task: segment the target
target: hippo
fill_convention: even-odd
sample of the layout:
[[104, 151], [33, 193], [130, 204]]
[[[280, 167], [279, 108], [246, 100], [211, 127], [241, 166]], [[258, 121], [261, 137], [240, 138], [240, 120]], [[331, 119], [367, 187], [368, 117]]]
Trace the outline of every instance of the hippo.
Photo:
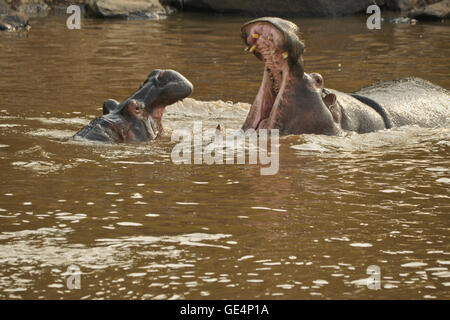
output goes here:
[[445, 89], [420, 78], [407, 78], [385, 82], [380, 82], [360, 89], [352, 94], [348, 94], [324, 87], [323, 77], [318, 73], [308, 74], [304, 71], [303, 53], [306, 45], [298, 37], [299, 29], [297, 25], [284, 19], [273, 17], [263, 17], [245, 23], [241, 29], [242, 38], [247, 46], [247, 51], [254, 54], [258, 59], [263, 61], [265, 66], [261, 85], [241, 130], [278, 129], [281, 134], [315, 134], [338, 135], [348, 132], [366, 133], [406, 125], [417, 125], [425, 127], [433, 127], [447, 125], [450, 118], [450, 93]]
[[81, 138], [93, 141], [115, 143], [143, 142], [155, 139], [162, 133], [162, 116], [166, 106], [183, 99], [191, 94], [193, 90], [193, 85], [183, 76], [179, 73], [173, 70], [153, 70], [145, 81], [136, 92], [127, 99], [121, 103], [113, 99], [106, 100], [103, 104], [103, 115], [96, 118], [74, 135], [74, 138]]

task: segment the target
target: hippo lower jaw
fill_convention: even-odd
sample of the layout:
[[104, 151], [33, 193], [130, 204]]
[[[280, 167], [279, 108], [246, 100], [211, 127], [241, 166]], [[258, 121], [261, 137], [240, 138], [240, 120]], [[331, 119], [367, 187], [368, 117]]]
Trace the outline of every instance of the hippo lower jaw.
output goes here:
[[152, 140], [156, 138], [161, 132], [162, 130], [162, 126], [160, 122], [159, 123], [156, 121], [150, 116], [149, 116], [144, 123], [146, 130], [150, 140]]
[[260, 129], [272, 129], [274, 128], [283, 129], [279, 127], [280, 124], [278, 120], [283, 112], [283, 103], [286, 102], [289, 93], [292, 89], [292, 81], [289, 69], [285, 66], [280, 67], [274, 64], [266, 63], [261, 86], [253, 105], [254, 111], [251, 117], [244, 124], [243, 129], [246, 130], [250, 128], [257, 130]]
[[152, 140], [159, 136], [162, 132], [163, 128], [162, 123], [162, 117], [164, 113], [166, 106], [165, 104], [164, 106], [160, 106], [152, 109], [145, 122], [144, 122], [149, 136]]

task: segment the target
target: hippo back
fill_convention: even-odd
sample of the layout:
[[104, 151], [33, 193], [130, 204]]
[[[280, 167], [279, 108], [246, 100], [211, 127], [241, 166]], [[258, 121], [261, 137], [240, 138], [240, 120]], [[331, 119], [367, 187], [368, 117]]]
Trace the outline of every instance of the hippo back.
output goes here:
[[122, 121], [122, 116], [114, 114], [109, 114], [98, 117], [94, 119], [87, 125], [74, 135], [74, 138], [81, 138], [86, 139], [91, 141], [106, 142], [120, 142], [123, 140], [114, 128], [121, 125]]
[[391, 120], [393, 126], [414, 125], [414, 124], [425, 127], [433, 127], [449, 125], [450, 119], [450, 95], [449, 91], [441, 87], [419, 78], [406, 78], [387, 82], [381, 82], [359, 89], [355, 94], [372, 99], [381, 105], [385, 108]]

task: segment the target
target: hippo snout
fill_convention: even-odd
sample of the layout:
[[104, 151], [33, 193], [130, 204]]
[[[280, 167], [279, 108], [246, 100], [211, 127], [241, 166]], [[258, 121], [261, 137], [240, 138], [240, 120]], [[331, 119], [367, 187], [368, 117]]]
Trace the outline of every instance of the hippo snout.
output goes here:
[[168, 69], [166, 70], [154, 70], [150, 76], [154, 78], [155, 85], [162, 90], [162, 95], [166, 96], [167, 99], [177, 101], [185, 98], [192, 94], [194, 88], [192, 83], [186, 78], [181, 74], [174, 70]]

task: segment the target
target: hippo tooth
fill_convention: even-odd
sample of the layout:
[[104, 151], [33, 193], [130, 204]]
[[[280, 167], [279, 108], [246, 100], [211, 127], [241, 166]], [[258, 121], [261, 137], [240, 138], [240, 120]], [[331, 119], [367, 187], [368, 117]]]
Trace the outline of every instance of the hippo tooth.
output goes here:
[[257, 39], [259, 38], [259, 34], [255, 33], [253, 33], [252, 36], [252, 38]]
[[282, 55], [283, 59], [287, 59], [288, 57], [288, 52], [286, 51], [282, 53]]
[[273, 39], [271, 35], [270, 35], [266, 38], [270, 41]]
[[256, 44], [254, 44], [249, 50], [250, 54], [251, 53], [256, 49]]

